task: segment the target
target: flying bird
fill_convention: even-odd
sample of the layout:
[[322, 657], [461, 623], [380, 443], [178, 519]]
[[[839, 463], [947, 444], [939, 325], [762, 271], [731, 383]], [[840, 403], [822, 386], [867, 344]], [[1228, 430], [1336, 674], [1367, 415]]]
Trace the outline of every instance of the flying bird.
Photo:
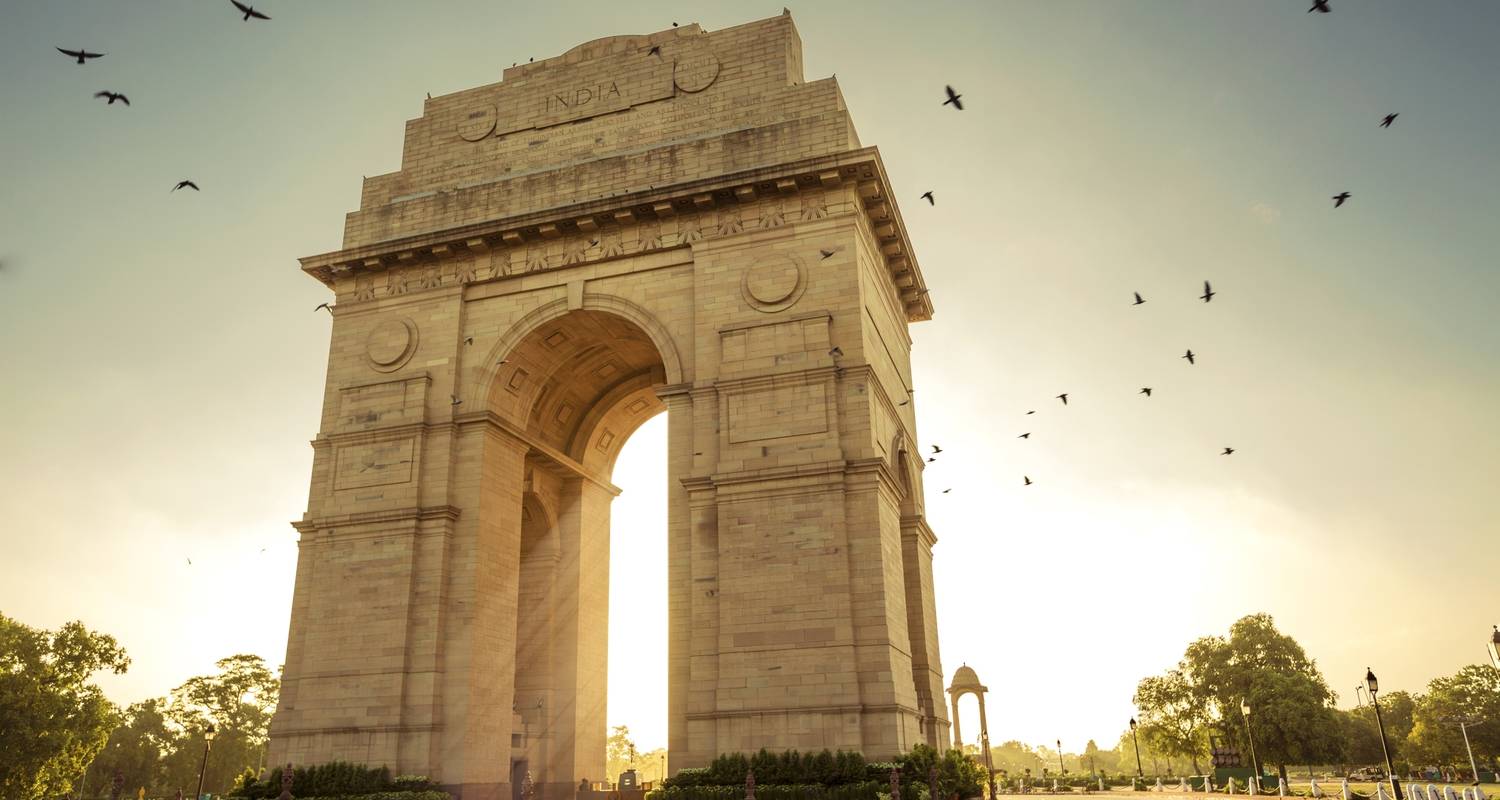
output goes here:
[[1139, 394], [1144, 394], [1149, 398], [1152, 393], [1152, 387], [1142, 387], [1139, 392]]
[[185, 188], [190, 188], [196, 191], [200, 191], [198, 186], [193, 180], [182, 180], [175, 185], [171, 191], [173, 192]]
[[325, 302], [319, 305], [315, 308], [315, 313], [319, 310], [327, 310], [331, 314], [332, 312], [331, 305]]
[[1020, 435], [1016, 438], [1029, 439], [1030, 434], [1032, 433], [1028, 432]]
[[1204, 294], [1200, 298], [1206, 303], [1211, 301], [1212, 297], [1216, 294], [1211, 288], [1210, 281], [1204, 280]]
[[104, 90], [95, 93], [93, 96], [96, 98], [107, 98], [108, 105], [112, 105], [117, 101], [123, 102], [127, 106], [131, 105], [128, 98], [122, 94]]
[[450, 395], [451, 405], [456, 406], [462, 404], [463, 401], [454, 395]]
[[833, 357], [836, 358], [843, 356], [844, 354], [842, 350], [839, 346], [835, 346], [828, 351], [828, 354]]
[[502, 359], [497, 362], [497, 366], [506, 364], [508, 363], [508, 359]]
[[1309, 8], [1307, 13], [1311, 13], [1315, 11], [1322, 13], [1330, 13], [1331, 9], [1329, 5], [1330, 0], [1313, 0], [1313, 6]]
[[950, 493], [953, 490], [950, 488], [946, 489], [945, 489], [941, 492], [944, 494]]
[[1033, 483], [1029, 476], [1023, 476], [1023, 481], [1024, 481], [1023, 485], [1029, 486]]
[[943, 452], [942, 448], [935, 444], [931, 445], [933, 453], [936, 454]]
[[932, 191], [927, 191], [921, 195], [921, 198], [926, 199], [929, 203], [931, 205], [935, 206], [935, 200]]
[[1231, 455], [1235, 452], [1234, 448], [1230, 447], [1225, 447], [1221, 455]]
[[100, 53], [93, 53], [80, 48], [79, 50], [66, 50], [57, 46], [58, 51], [75, 59], [77, 64], [85, 64], [87, 60], [93, 59], [101, 57], [106, 54]]
[[1385, 116], [1380, 126], [1384, 128], [1389, 128], [1391, 125], [1399, 115], [1399, 113], [1392, 113]]
[[935, 461], [935, 457], [929, 457], [926, 461], [928, 462], [926, 463], [931, 463]]
[[1343, 191], [1338, 195], [1333, 196], [1332, 198], [1335, 202], [1334, 207], [1337, 208], [1343, 205], [1345, 201], [1351, 197], [1351, 193], [1347, 191]]
[[1031, 415], [1037, 412], [1033, 411], [1035, 410], [1030, 410], [1026, 412], [1027, 415]]
[[954, 89], [950, 86], [945, 86], [945, 91], [947, 98], [942, 105], [953, 105], [956, 110], [962, 111], [963, 107], [960, 94], [956, 93]]
[[[1068, 393], [1063, 393], [1055, 397], [1061, 400], [1064, 405], [1068, 405]], [[1027, 412], [1030, 413], [1035, 413], [1033, 412]]]
[[661, 49], [659, 45], [654, 45], [648, 50], [648, 55], [654, 55], [660, 57], [661, 53]]
[[1145, 302], [1139, 292], [1134, 292], [1134, 300], [1133, 305], [1139, 305]]
[[252, 17], [257, 19], [266, 20], [270, 20], [270, 17], [256, 10], [251, 6], [242, 3], [237, 0], [230, 0], [233, 6], [244, 14], [243, 21], [249, 21]]
[[838, 251], [835, 249], [820, 249], [821, 260], [826, 260], [834, 255]]
[[190, 558], [186, 558], [187, 563], [188, 565], [192, 565], [191, 559]]
[[908, 405], [910, 401], [909, 398], [906, 400], [904, 400], [899, 403], [898, 406], [904, 406]]
[[1195, 364], [1195, 355], [1189, 348], [1184, 355], [1180, 357], [1189, 361], [1190, 365]]
[[473, 345], [473, 336], [469, 336], [464, 339], [466, 345]]

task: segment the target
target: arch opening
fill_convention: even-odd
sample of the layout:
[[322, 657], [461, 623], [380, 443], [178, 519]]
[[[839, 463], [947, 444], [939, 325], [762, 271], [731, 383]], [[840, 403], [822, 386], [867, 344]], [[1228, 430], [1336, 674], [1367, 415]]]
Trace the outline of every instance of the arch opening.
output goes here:
[[[667, 408], [655, 391], [666, 382], [668, 367], [652, 335], [635, 322], [611, 311], [583, 308], [534, 320], [496, 360], [484, 407], [525, 446], [521, 533], [510, 766], [512, 798], [519, 799], [527, 786], [539, 797], [572, 797], [581, 780], [593, 784], [617, 779], [606, 771], [611, 579], [631, 579], [611, 572], [614, 499], [622, 491], [612, 483], [619, 454], [638, 429]], [[654, 522], [661, 532], [644, 536], [665, 548], [667, 461], [659, 456], [657, 470], [630, 475], [630, 486], [657, 480], [662, 491]], [[658, 628], [666, 627], [666, 576], [664, 571], [639, 593], [659, 598]], [[664, 688], [666, 660], [664, 647], [654, 655]], [[665, 729], [665, 691], [659, 716]]]

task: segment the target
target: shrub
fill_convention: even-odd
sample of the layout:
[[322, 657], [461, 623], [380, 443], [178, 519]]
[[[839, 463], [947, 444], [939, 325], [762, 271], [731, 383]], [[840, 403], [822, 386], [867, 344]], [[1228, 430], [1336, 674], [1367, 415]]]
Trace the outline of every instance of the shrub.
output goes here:
[[[300, 800], [311, 798], [358, 797], [372, 800], [423, 800], [448, 798], [429, 779], [419, 776], [400, 776], [393, 779], [387, 766], [371, 767], [344, 762], [332, 762], [324, 764], [293, 768], [292, 793]], [[268, 800], [281, 794], [282, 767], [275, 767], [263, 781], [246, 781], [243, 776], [240, 783], [228, 796], [250, 800]]]

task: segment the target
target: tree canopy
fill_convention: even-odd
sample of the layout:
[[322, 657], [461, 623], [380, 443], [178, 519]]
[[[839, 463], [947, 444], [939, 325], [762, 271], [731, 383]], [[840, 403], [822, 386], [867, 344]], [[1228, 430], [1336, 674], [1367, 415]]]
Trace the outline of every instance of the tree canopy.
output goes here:
[[119, 674], [127, 671], [130, 661], [115, 638], [88, 630], [79, 622], [69, 622], [54, 632], [33, 628], [0, 614], [0, 753], [0, 797], [28, 800], [55, 797], [71, 791], [97, 753], [103, 748], [118, 718], [118, 710], [90, 680], [96, 673], [107, 670]]

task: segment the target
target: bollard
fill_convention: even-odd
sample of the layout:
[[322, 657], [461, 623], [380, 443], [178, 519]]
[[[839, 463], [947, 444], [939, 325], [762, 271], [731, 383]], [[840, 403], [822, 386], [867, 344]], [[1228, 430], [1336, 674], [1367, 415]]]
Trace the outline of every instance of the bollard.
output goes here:
[[1351, 791], [1347, 777], [1341, 780], [1341, 796], [1342, 800], [1352, 800]]
[[1162, 780], [1158, 775], [1155, 783], [1154, 790], [1158, 792], [1164, 792], [1165, 790]]
[[1321, 798], [1323, 795], [1315, 777], [1311, 777], [1310, 780], [1309, 796], [1315, 798]]

